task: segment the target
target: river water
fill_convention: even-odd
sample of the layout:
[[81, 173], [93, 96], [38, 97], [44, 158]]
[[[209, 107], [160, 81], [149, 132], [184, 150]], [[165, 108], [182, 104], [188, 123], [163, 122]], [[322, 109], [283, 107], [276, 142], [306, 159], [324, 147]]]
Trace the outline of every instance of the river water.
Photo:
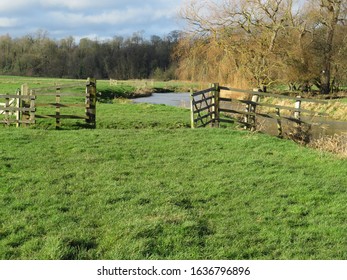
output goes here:
[[134, 99], [134, 103], [142, 103], [159, 104], [163, 104], [171, 106], [181, 107], [186, 108], [190, 108], [190, 93], [154, 93], [152, 96], [139, 98]]
[[[140, 103], [161, 104], [185, 108], [190, 108], [190, 93], [155, 93], [149, 97], [137, 98], [132, 101], [135, 103]], [[311, 131], [313, 138], [318, 138], [322, 136], [327, 135], [342, 134], [347, 133], [347, 122], [342, 122], [336, 121], [320, 123], [319, 120], [312, 120], [307, 120], [307, 121], [315, 124], [311, 127]], [[270, 119], [266, 119], [262, 118], [259, 120], [263, 119], [261, 131], [274, 135], [278, 134], [277, 133], [277, 124], [276, 120]], [[283, 120], [284, 130], [288, 130], [286, 128], [287, 123]], [[243, 108], [232, 108], [238, 110], [243, 111]], [[291, 122], [287, 125], [291, 125]]]

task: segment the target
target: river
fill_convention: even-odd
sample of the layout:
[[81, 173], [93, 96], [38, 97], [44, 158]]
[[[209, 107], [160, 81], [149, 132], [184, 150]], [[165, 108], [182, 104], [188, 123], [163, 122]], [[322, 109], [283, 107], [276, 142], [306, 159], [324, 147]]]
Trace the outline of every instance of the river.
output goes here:
[[[161, 104], [185, 108], [190, 108], [190, 93], [155, 93], [149, 97], [137, 98], [132, 101], [135, 103], [140, 103]], [[333, 122], [324, 122], [324, 124], [320, 124], [318, 120], [306, 120], [315, 123], [311, 129], [312, 136], [315, 138], [325, 135], [330, 135], [347, 133], [347, 122], [331, 121]], [[259, 120], [262, 124], [260, 130], [270, 134], [277, 135], [277, 124], [276, 120], [260, 118]], [[286, 121], [283, 120], [284, 130], [286, 126]], [[244, 109], [238, 108], [233, 108], [236, 109], [242, 110]]]
[[132, 101], [135, 103], [142, 103], [159, 104], [163, 104], [171, 106], [181, 107], [186, 108], [190, 108], [190, 93], [155, 93], [149, 97], [145, 97], [137, 98]]

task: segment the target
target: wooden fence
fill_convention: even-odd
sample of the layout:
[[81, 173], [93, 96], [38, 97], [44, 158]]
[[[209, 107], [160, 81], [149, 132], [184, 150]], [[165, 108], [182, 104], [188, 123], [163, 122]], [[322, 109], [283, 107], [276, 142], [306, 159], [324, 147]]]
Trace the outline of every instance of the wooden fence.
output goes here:
[[[328, 116], [327, 114], [305, 109], [300, 105], [304, 102], [329, 104], [327, 100], [321, 100], [302, 98], [300, 96], [294, 97], [276, 94], [245, 90], [221, 86], [218, 84], [212, 84], [208, 89], [196, 92], [191, 94], [191, 128], [204, 127], [208, 125], [215, 127], [219, 127], [221, 123], [238, 123], [248, 129], [253, 130], [257, 130], [257, 118], [260, 117], [267, 119], [275, 119], [277, 126], [277, 135], [283, 137], [283, 119], [294, 124], [294, 128], [300, 128], [303, 124], [312, 125], [309, 121], [303, 119], [302, 115], [320, 118]], [[295, 106], [288, 106], [272, 104], [260, 101], [265, 97], [290, 100]], [[225, 93], [229, 92], [242, 94], [245, 98], [234, 98], [221, 96], [221, 90]], [[257, 108], [271, 108], [275, 113], [265, 113]], [[290, 112], [286, 114], [282, 112]]]
[[[21, 124], [35, 124], [34, 112], [35, 114], [35, 101], [36, 97], [31, 95], [22, 96], [18, 90], [16, 95], [0, 95], [0, 99], [4, 99], [5, 101], [4, 103], [0, 103], [0, 115], [5, 116], [0, 120], [0, 124], [4, 124], [8, 126], [12, 124], [16, 124], [17, 128]], [[22, 120], [21, 116], [25, 114], [29, 117]], [[25, 107], [24, 104], [29, 104]]]
[[[30, 89], [26, 84], [21, 86], [21, 88], [16, 95], [0, 95], [0, 99], [5, 99], [5, 103], [0, 103], [0, 114], [4, 115], [4, 118], [0, 122], [7, 125], [16, 124], [17, 126], [35, 124], [38, 119], [55, 119], [55, 126], [58, 130], [61, 126], [61, 119], [70, 119], [83, 120], [87, 123], [89, 127], [96, 128], [96, 80], [89, 78], [86, 85], [81, 83], [41, 88]], [[63, 114], [61, 109], [68, 108], [73, 108], [73, 107], [85, 109], [82, 116], [82, 109], [80, 114]], [[85, 86], [85, 94], [66, 92], [70, 87]], [[83, 102], [69, 102], [69, 97], [83, 97]]]

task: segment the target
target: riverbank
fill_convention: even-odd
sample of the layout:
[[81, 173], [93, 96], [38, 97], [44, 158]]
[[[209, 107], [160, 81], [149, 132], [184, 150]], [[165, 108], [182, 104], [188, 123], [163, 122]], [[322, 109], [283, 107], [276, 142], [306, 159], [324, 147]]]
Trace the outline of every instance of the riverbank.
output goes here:
[[[97, 80], [98, 101], [101, 103], [112, 103], [121, 98], [134, 100], [134, 102], [142, 102], [158, 104], [163, 104], [182, 107], [189, 108], [189, 97], [180, 95], [176, 95], [172, 92], [189, 92], [191, 88], [196, 91], [207, 88], [207, 84], [194, 83], [187, 81], [166, 81], [166, 82], [150, 80]], [[347, 121], [347, 106], [346, 99], [342, 99], [338, 102], [331, 100], [326, 104], [315, 104], [311, 105], [301, 104], [304, 109], [316, 111], [322, 113], [327, 113], [331, 119], [339, 121], [324, 126], [320, 125], [320, 120], [313, 120], [316, 125], [313, 127], [315, 135], [325, 134], [330, 136], [341, 132], [346, 131], [345, 124], [341, 121]], [[27, 83], [31, 88], [42, 87], [57, 85], [75, 84], [77, 82], [82, 85], [71, 89], [71, 92], [81, 93], [85, 90], [83, 84], [85, 80], [58, 79], [50, 78], [37, 78], [10, 76], [0, 76], [0, 85], [1, 93], [14, 94], [21, 84]], [[291, 103], [282, 103], [285, 101], [274, 98], [268, 98], [267, 102], [274, 104], [285, 106], [295, 106]], [[324, 133], [316, 132], [316, 128], [320, 128], [324, 129]], [[276, 133], [277, 129], [275, 123], [272, 130]], [[161, 95], [158, 99], [156, 95]], [[161, 93], [166, 92], [166, 94], [158, 94]], [[265, 125], [261, 123], [260, 127]]]
[[208, 85], [206, 84], [197, 83], [186, 81], [165, 81], [143, 80], [99, 80], [98, 83], [98, 90], [100, 93], [99, 100], [102, 102], [107, 102], [113, 99], [118, 98], [138, 98], [151, 96], [154, 93], [164, 93], [185, 92], [189, 92], [191, 89], [196, 91], [202, 89]]

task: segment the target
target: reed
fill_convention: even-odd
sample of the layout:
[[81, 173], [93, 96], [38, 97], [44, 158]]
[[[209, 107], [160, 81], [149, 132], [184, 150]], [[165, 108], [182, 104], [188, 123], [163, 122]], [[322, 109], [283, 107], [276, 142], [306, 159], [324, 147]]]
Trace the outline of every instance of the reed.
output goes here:
[[329, 135], [316, 139], [315, 139], [310, 142], [309, 146], [314, 148], [322, 152], [328, 152], [336, 154], [340, 157], [343, 158], [347, 158], [347, 133], [343, 133], [345, 134], [336, 134], [331, 136]]

